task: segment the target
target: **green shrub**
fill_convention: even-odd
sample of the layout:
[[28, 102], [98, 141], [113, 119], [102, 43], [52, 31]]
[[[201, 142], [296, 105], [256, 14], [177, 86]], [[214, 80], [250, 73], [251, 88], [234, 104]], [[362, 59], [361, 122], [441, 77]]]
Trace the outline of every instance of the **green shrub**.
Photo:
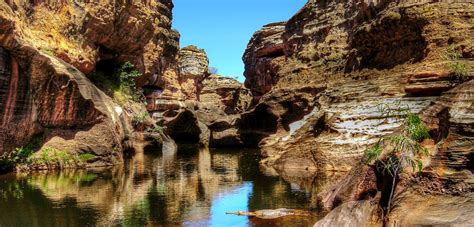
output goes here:
[[[365, 162], [370, 163], [376, 160], [380, 160], [381, 156], [384, 152], [387, 157], [393, 156], [397, 158], [400, 163], [395, 167], [401, 167], [405, 164], [412, 164], [413, 162], [417, 162], [416, 157], [420, 155], [426, 155], [427, 150], [422, 147], [419, 142], [430, 137], [428, 129], [419, 116], [411, 112], [408, 107], [403, 109], [398, 103], [397, 108], [390, 108], [387, 104], [379, 108], [382, 113], [382, 117], [397, 117], [403, 122], [402, 126], [402, 130], [399, 134], [383, 137], [374, 145], [365, 151]], [[388, 167], [388, 172], [393, 176], [399, 173]], [[403, 168], [399, 168], [399, 170], [403, 170]]]
[[141, 90], [137, 88], [134, 80], [142, 75], [140, 72], [135, 69], [134, 65], [129, 62], [125, 62], [121, 67], [116, 70], [112, 75], [107, 75], [103, 72], [99, 71], [94, 72], [89, 76], [94, 82], [100, 88], [105, 91], [105, 93], [114, 98], [114, 99], [118, 104], [123, 105], [130, 101], [138, 102], [142, 100], [143, 94]]
[[132, 120], [133, 122], [138, 123], [144, 123], [149, 116], [148, 112], [144, 111], [138, 113], [136, 113], [133, 115]]
[[85, 162], [86, 162], [95, 158], [96, 158], [96, 155], [90, 153], [86, 153], [84, 154], [80, 154], [79, 156], [79, 160]]
[[445, 49], [442, 54], [442, 58], [445, 60], [450, 61], [455, 61], [459, 60], [462, 56], [460, 52], [456, 50], [455, 46], [451, 44], [447, 47]]
[[153, 128], [148, 128], [147, 127], [146, 132], [151, 133], [162, 133], [166, 130], [166, 126], [162, 126], [154, 125]]
[[405, 128], [407, 133], [410, 137], [412, 139], [416, 141], [422, 141], [422, 140], [430, 138], [429, 132], [428, 129], [424, 123], [423, 123], [418, 115], [411, 113], [407, 115], [405, 122]]
[[403, 121], [402, 131], [395, 135], [391, 135], [380, 138], [376, 144], [365, 150], [364, 161], [368, 164], [375, 162], [375, 166], [385, 174], [389, 174], [392, 178], [391, 190], [386, 208], [387, 212], [385, 214], [389, 213], [394, 190], [396, 186], [396, 180], [400, 174], [404, 171], [406, 167], [411, 167], [414, 172], [423, 170], [423, 166], [422, 162], [419, 158], [428, 154], [428, 150], [422, 146], [419, 142], [430, 137], [428, 129], [419, 116], [411, 112], [408, 107], [403, 108], [398, 103], [397, 108], [390, 108], [387, 104], [379, 108], [382, 113], [382, 117], [396, 117]]
[[13, 169], [17, 164], [26, 163], [31, 155], [33, 155], [34, 151], [39, 148], [43, 139], [43, 135], [41, 134], [42, 135], [37, 135], [32, 138], [28, 144], [22, 147], [16, 148], [11, 152], [7, 153], [4, 153], [4, 154], [0, 156], [0, 172], [9, 171], [13, 170]]
[[57, 163], [64, 164], [69, 163], [73, 163], [78, 161], [78, 156], [69, 152], [64, 150], [60, 150], [52, 147], [45, 147], [35, 154], [28, 159], [28, 163], [37, 164], [45, 164], [45, 165]]
[[463, 62], [449, 62], [448, 65], [449, 70], [456, 78], [461, 79], [467, 76], [469, 71], [468, 68], [467, 64]]
[[460, 51], [457, 51], [454, 45], [450, 45], [443, 51], [442, 56], [442, 58], [447, 61], [449, 61], [446, 65], [446, 67], [452, 75], [459, 79], [462, 79], [468, 75], [469, 69], [467, 64], [463, 62], [460, 61], [462, 55]]
[[15, 149], [15, 150], [9, 153], [4, 155], [0, 158], [1, 160], [0, 162], [3, 167], [2, 166], [3, 171], [12, 170], [17, 164], [26, 163], [28, 159], [34, 152], [29, 146], [24, 147], [16, 148]]
[[120, 81], [120, 86], [119, 90], [122, 94], [126, 96], [133, 101], [138, 102], [142, 99], [143, 95], [143, 92], [137, 88], [135, 83], [135, 79], [141, 76], [142, 74], [136, 70], [134, 65], [129, 62], [127, 62], [122, 65], [117, 74]]
[[135, 87], [135, 79], [141, 76], [141, 73], [140, 73], [136, 70], [134, 65], [129, 62], [125, 62], [120, 68], [118, 72], [118, 75], [120, 80], [120, 84], [124, 86], [131, 87]]
[[366, 150], [364, 155], [364, 159], [367, 164], [372, 162], [374, 160], [378, 159], [382, 152], [382, 147], [380, 141], [379, 142], [372, 146], [367, 149]]

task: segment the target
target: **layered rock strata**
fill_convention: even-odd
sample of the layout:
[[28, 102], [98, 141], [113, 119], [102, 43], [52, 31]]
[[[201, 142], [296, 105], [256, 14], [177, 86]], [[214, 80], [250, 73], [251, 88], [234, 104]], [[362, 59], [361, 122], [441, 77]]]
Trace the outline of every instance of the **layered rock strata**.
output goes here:
[[[273, 127], [258, 131], [261, 136], [252, 144], [258, 144], [266, 158], [261, 164], [268, 169], [286, 173], [297, 172], [319, 172], [316, 176], [335, 171], [347, 172], [344, 176], [335, 178], [318, 192], [316, 198], [319, 207], [328, 210], [335, 209], [314, 226], [351, 225], [370, 226], [381, 222], [382, 207], [386, 207], [393, 179], [374, 166], [366, 165], [361, 159], [365, 150], [382, 136], [396, 133], [401, 125], [400, 121], [383, 113], [383, 108], [397, 109], [406, 108], [420, 116], [430, 129], [431, 140], [422, 142], [431, 155], [423, 159], [423, 173], [415, 174], [409, 170], [397, 177], [392, 214], [386, 214], [389, 225], [457, 224], [464, 225], [472, 223], [465, 208], [470, 206], [470, 194], [474, 185], [472, 170], [472, 119], [474, 115], [472, 98], [473, 61], [474, 7], [470, 1], [317, 1], [310, 1], [287, 22], [267, 25], [252, 38], [244, 55], [246, 83], [255, 95], [255, 107], [242, 116], [252, 115], [254, 119], [268, 119]], [[275, 97], [283, 97], [290, 90], [298, 91], [309, 87], [320, 87], [308, 104], [286, 124], [280, 124], [283, 115], [275, 113], [285, 109], [280, 105], [274, 105]], [[409, 214], [404, 211], [421, 209], [434, 212], [441, 218], [425, 218], [418, 213]], [[285, 98], [295, 103], [294, 97], [303, 97], [303, 91]], [[251, 125], [253, 121], [242, 117], [242, 125]], [[452, 209], [442, 204], [444, 199], [452, 203]], [[427, 193], [432, 197], [434, 202], [424, 199]], [[441, 209], [448, 209], [448, 215], [443, 215]], [[447, 216], [456, 217], [448, 221]], [[413, 198], [420, 203], [412, 203]]]
[[[0, 154], [8, 153], [19, 147], [35, 143], [41, 144], [36, 150], [35, 157], [47, 157], [54, 160], [51, 154], [76, 160], [81, 155], [86, 158], [80, 162], [74, 161], [66, 165], [93, 166], [113, 165], [122, 162], [122, 150], [128, 149], [127, 140], [132, 138], [133, 127], [131, 123], [134, 113], [122, 108], [90, 82], [87, 77], [93, 79], [95, 70], [112, 71], [125, 62], [130, 62], [144, 75], [137, 79], [138, 86], [158, 86], [174, 78], [165, 77], [176, 70], [176, 62], [179, 34], [171, 28], [171, 11], [173, 6], [171, 1], [148, 1], [121, 3], [103, 2], [99, 3], [58, 1], [60, 2], [15, 0], [0, 3], [0, 93], [1, 119]], [[65, 164], [46, 166], [40, 163], [38, 168], [63, 168]]]
[[[379, 106], [407, 107], [416, 114], [428, 108], [444, 93], [471, 79], [473, 66], [472, 55], [472, 44], [473, 22], [474, 9], [470, 3], [454, 2], [379, 1], [373, 2], [349, 1], [310, 1], [286, 23], [269, 24], [254, 34], [244, 55], [246, 83], [256, 97], [256, 107], [243, 115], [242, 129], [257, 139], [251, 144], [258, 144], [267, 158], [261, 163], [265, 166], [280, 169], [302, 169], [317, 171], [348, 171], [358, 162], [367, 146], [375, 142], [380, 136], [392, 133], [401, 124], [393, 118], [386, 118], [382, 116]], [[298, 107], [290, 119], [283, 121], [285, 114], [274, 114], [290, 108], [283, 105], [274, 105], [275, 97], [285, 97], [277, 102], [303, 102], [308, 104]], [[245, 128], [245, 125], [253, 125], [254, 119], [267, 119], [266, 129]], [[454, 64], [466, 69], [460, 78], [453, 69]], [[311, 99], [305, 98], [312, 88]], [[292, 90], [295, 94], [287, 96], [288, 90]], [[458, 58], [449, 57], [454, 53]], [[254, 117], [244, 118], [247, 114]]]
[[244, 146], [241, 136], [240, 126], [241, 118], [241, 113], [247, 110], [252, 101], [252, 97], [250, 91], [239, 82], [231, 78], [224, 77], [217, 75], [211, 75], [203, 81], [203, 88], [200, 95], [200, 99], [199, 108], [197, 112], [198, 118], [211, 130], [210, 139], [210, 146], [214, 147], [225, 146]]
[[237, 81], [233, 79], [216, 75], [210, 75], [208, 67], [209, 63], [208, 57], [204, 50], [194, 46], [189, 46], [181, 49], [177, 57], [177, 80], [172, 84], [164, 85], [164, 89], [147, 94], [147, 108], [152, 114], [153, 118], [166, 128], [168, 134], [179, 143], [185, 143], [200, 144], [204, 146], [209, 145], [213, 147], [220, 146], [239, 146], [243, 145], [240, 133], [240, 114], [248, 108], [253, 100], [250, 91]]

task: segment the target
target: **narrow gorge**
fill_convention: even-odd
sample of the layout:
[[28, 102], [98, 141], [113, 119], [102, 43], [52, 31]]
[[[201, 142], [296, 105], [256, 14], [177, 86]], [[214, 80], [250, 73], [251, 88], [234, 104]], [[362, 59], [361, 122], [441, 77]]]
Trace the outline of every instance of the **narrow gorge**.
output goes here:
[[242, 57], [245, 81], [220, 75], [210, 66], [211, 55], [196, 45], [182, 46], [180, 33], [173, 28], [173, 0], [117, 1], [44, 1], [7, 0], [0, 2], [0, 226], [159, 226], [163, 225], [210, 226], [474, 226], [474, 0], [309, 0], [287, 21], [269, 23], [253, 34]]

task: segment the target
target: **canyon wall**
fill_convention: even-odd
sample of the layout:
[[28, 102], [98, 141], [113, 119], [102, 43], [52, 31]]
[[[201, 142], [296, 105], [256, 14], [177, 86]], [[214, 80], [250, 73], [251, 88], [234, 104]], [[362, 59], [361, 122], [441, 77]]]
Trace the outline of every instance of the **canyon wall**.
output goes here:
[[[242, 114], [241, 129], [246, 143], [260, 147], [265, 158], [260, 164], [269, 172], [275, 172], [281, 175], [299, 175], [330, 176], [327, 182], [319, 186], [314, 195], [315, 206], [331, 212], [314, 226], [352, 225], [356, 223], [362, 226], [381, 225], [384, 220], [388, 226], [407, 225], [442, 225], [471, 223], [468, 211], [473, 191], [474, 113], [472, 97], [474, 72], [474, 5], [472, 1], [358, 1], [354, 0], [334, 1], [311, 0], [287, 22], [271, 23], [254, 34], [244, 55], [246, 84], [253, 93], [253, 108]], [[362, 159], [367, 148], [384, 136], [400, 133], [403, 118], [384, 114], [384, 110], [405, 108], [419, 115], [428, 127], [431, 138], [421, 142], [430, 153], [423, 160], [421, 173], [415, 173], [410, 169], [395, 178], [392, 212], [387, 214], [387, 203], [393, 179], [375, 165], [367, 165]], [[427, 213], [436, 215], [426, 217]]]
[[[261, 164], [278, 170], [349, 171], [361, 158], [367, 146], [377, 141], [380, 136], [390, 134], [399, 128], [400, 122], [395, 118], [383, 117], [379, 106], [408, 107], [413, 112], [418, 113], [432, 107], [443, 93], [462, 85], [473, 78], [473, 57], [474, 9], [472, 3], [463, 1], [444, 2], [440, 1], [315, 1], [310, 1], [288, 21], [266, 25], [254, 34], [244, 55], [246, 84], [251, 90], [255, 98], [255, 108], [242, 115], [242, 132], [249, 138], [248, 143], [261, 146], [263, 155], [267, 157]], [[471, 160], [472, 149], [452, 148], [465, 159]], [[460, 64], [465, 69], [460, 77], [452, 68], [453, 64]], [[462, 119], [471, 119], [474, 112], [465, 110]], [[455, 139], [459, 141], [466, 141], [465, 133]], [[458, 130], [452, 127], [443, 126], [445, 131]], [[254, 126], [265, 120], [265, 127]], [[456, 59], [449, 57], [450, 53], [457, 55]]]
[[[209, 61], [205, 51], [194, 46], [179, 48], [179, 33], [171, 28], [173, 3], [169, 0], [132, 2], [126, 1], [93, 3], [88, 1], [35, 1], [14, 0], [0, 3], [0, 109], [1, 119], [0, 154], [9, 153], [17, 148], [39, 143], [37, 150], [52, 148], [74, 154], [91, 154], [96, 157], [87, 165], [109, 165], [121, 162], [123, 150], [128, 150], [139, 142], [134, 139], [147, 142], [156, 138], [155, 145], [167, 134], [179, 142], [189, 143], [233, 145], [242, 144], [238, 130], [239, 113], [248, 107], [250, 96], [249, 91], [236, 81], [209, 75], [208, 70]], [[127, 61], [142, 75], [135, 79], [136, 85], [145, 92], [146, 111], [137, 103], [145, 100], [123, 100], [124, 95], [130, 95], [109, 86], [120, 79], [117, 73]], [[206, 113], [208, 107], [216, 108], [211, 116]], [[146, 117], [147, 109], [153, 119]], [[203, 103], [199, 96], [203, 93]], [[218, 123], [222, 118], [229, 119]], [[118, 91], [120, 100], [115, 96]], [[209, 86], [203, 91], [203, 85]]]
[[240, 113], [245, 112], [252, 102], [252, 96], [249, 90], [236, 80], [226, 77], [209, 73], [209, 61], [205, 51], [195, 46], [188, 46], [181, 48], [177, 56], [176, 75], [169, 76], [175, 80], [159, 92], [153, 92], [147, 95], [147, 108], [157, 122], [165, 127], [168, 134], [179, 143], [193, 143], [205, 146], [242, 146], [243, 144], [240, 133]]
[[86, 1], [33, 1], [13, 0], [0, 2], [0, 110], [1, 114], [0, 141], [0, 154], [8, 153], [19, 147], [28, 146], [33, 143], [40, 143], [39, 151], [63, 151], [67, 154], [81, 155], [86, 154], [93, 158], [84, 163], [88, 166], [99, 166], [116, 164], [122, 162], [122, 150], [129, 149], [127, 143], [133, 131], [131, 120], [134, 114], [132, 108], [123, 108], [93, 84], [99, 70], [107, 72], [106, 77], [113, 77], [112, 72], [126, 62], [131, 62], [142, 75], [136, 79], [138, 87], [164, 88], [169, 89], [176, 78], [162, 75], [176, 74], [177, 58], [179, 47], [179, 34], [171, 28], [172, 12], [172, 1], [108, 2], [93, 3]]

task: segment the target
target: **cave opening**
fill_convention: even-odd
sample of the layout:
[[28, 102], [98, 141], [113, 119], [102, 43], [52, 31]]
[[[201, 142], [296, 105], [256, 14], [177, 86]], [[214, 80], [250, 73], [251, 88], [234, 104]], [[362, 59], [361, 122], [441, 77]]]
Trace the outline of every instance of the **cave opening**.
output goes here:
[[142, 87], [143, 90], [143, 94], [147, 97], [159, 97], [162, 93], [164, 89], [162, 87], [153, 85], [146, 85]]
[[199, 124], [197, 119], [195, 115], [190, 111], [185, 111], [176, 116], [174, 120], [170, 122], [167, 126], [167, 130], [171, 137], [175, 140], [177, 144], [198, 144], [200, 140], [201, 129], [199, 128]]
[[271, 49], [264, 53], [259, 54], [258, 57], [263, 58], [275, 58], [283, 56], [285, 56], [285, 54], [283, 46], [279, 47], [278, 47]]
[[105, 74], [109, 75], [113, 74], [119, 69], [121, 64], [120, 63], [119, 61], [112, 59], [104, 59], [106, 60], [101, 60], [97, 62], [96, 67], [96, 71], [99, 71], [104, 73]]
[[117, 71], [118, 72], [122, 63], [115, 59], [105, 59], [103, 60], [99, 60], [96, 64], [96, 70], [87, 76], [91, 81], [95, 85], [105, 92], [108, 96], [113, 96], [113, 91], [119, 88], [120, 84], [120, 79], [117, 75]]
[[266, 137], [277, 132], [278, 126], [278, 117], [272, 112], [270, 107], [266, 105], [260, 105], [256, 107], [254, 112], [247, 113], [242, 115], [240, 123], [240, 132], [242, 140], [246, 146], [253, 147], [257, 147], [261, 140]]

